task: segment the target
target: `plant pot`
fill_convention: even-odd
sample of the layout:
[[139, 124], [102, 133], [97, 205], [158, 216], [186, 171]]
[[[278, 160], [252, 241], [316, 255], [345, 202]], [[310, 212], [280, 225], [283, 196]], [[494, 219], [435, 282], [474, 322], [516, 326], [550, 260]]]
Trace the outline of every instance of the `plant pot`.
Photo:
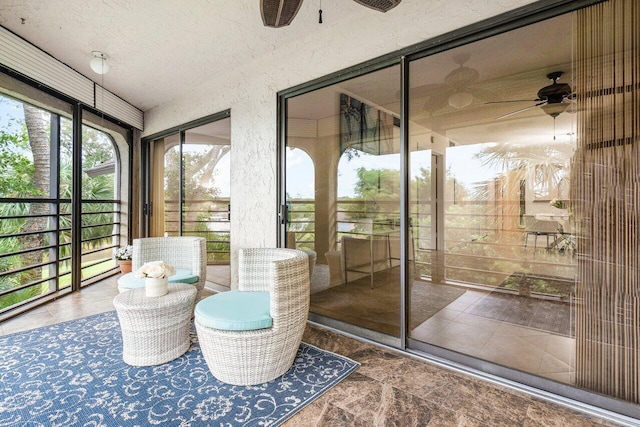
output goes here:
[[168, 293], [168, 278], [149, 278], [149, 277], [145, 279], [145, 293], [147, 297], [157, 297], [165, 295]]
[[132, 261], [130, 260], [118, 260], [118, 264], [122, 273], [127, 273], [132, 272]]

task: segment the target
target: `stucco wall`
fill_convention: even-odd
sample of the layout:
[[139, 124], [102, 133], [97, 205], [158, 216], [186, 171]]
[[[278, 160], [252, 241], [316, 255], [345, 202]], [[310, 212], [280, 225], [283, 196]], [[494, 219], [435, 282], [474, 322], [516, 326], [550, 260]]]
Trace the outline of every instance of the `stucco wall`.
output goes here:
[[[345, 20], [329, 21], [310, 29], [308, 36], [273, 50], [256, 59], [246, 58], [247, 65], [241, 69], [227, 70], [211, 70], [212, 78], [182, 96], [145, 113], [145, 135], [149, 135], [176, 125], [226, 109], [231, 108], [231, 195], [232, 205], [231, 240], [232, 260], [240, 247], [277, 246], [277, 227], [276, 108], [277, 92], [416, 43], [533, 2], [529, 0], [448, 0], [404, 0], [401, 6], [387, 13], [368, 14], [356, 22]], [[236, 281], [236, 265], [232, 262], [232, 283]], [[286, 27], [273, 31], [287, 31]]]

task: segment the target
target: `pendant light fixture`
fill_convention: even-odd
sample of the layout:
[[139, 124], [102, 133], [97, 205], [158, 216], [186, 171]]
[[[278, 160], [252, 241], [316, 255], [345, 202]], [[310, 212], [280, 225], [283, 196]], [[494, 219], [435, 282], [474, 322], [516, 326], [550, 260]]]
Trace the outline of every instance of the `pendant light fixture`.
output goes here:
[[108, 56], [100, 51], [92, 51], [94, 58], [91, 59], [90, 64], [91, 69], [96, 73], [102, 75], [107, 73], [110, 69], [110, 65], [107, 61]]

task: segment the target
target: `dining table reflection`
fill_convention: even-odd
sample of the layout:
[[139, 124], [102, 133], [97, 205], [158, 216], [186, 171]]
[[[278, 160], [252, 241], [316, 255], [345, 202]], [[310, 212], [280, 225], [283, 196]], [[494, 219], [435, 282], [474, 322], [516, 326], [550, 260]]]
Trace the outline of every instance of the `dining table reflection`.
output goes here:
[[556, 222], [558, 225], [558, 232], [553, 240], [548, 244], [547, 249], [555, 249], [566, 250], [575, 249], [574, 237], [572, 233], [573, 231], [570, 220], [571, 216], [567, 213], [539, 213], [534, 215], [535, 219], [539, 221], [543, 221]]

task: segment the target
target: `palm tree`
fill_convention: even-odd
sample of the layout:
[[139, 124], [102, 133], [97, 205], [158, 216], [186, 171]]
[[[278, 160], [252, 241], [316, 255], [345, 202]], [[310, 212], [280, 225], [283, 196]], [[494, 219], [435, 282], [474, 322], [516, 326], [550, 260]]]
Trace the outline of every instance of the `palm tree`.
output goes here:
[[475, 156], [482, 160], [482, 166], [499, 167], [505, 172], [515, 173], [539, 191], [559, 186], [562, 180], [567, 179], [571, 159], [575, 150], [574, 146], [569, 143], [539, 144], [529, 144], [501, 143], [487, 145]]
[[[50, 197], [50, 158], [49, 119], [45, 111], [24, 103], [23, 108], [26, 127], [33, 160], [33, 174], [32, 178], [33, 192], [33, 197]], [[26, 233], [41, 231], [47, 229], [48, 217], [50, 213], [49, 203], [29, 203], [29, 215], [22, 229]], [[41, 232], [20, 237], [21, 247], [26, 248], [38, 248], [45, 245], [45, 238]], [[42, 262], [42, 254], [39, 250], [24, 254], [25, 265], [34, 265]], [[34, 268], [25, 272], [22, 279], [23, 283], [37, 279], [42, 277], [41, 268]]]
[[[0, 224], [0, 235], [34, 233], [0, 240], [0, 253], [8, 253], [47, 246], [50, 226], [51, 204], [44, 199], [58, 198], [57, 189], [51, 187], [51, 146], [49, 134], [52, 114], [36, 107], [6, 98], [0, 100], [23, 110], [24, 118], [21, 131], [11, 131], [9, 126], [0, 130], [1, 159], [3, 166], [0, 176], [0, 197], [13, 198], [42, 198], [43, 203], [0, 203], [0, 215], [8, 217], [22, 216], [23, 217], [3, 220]], [[61, 132], [61, 164], [57, 173], [60, 177], [61, 184], [59, 198], [71, 199], [71, 180], [72, 168], [70, 150], [71, 121], [64, 119]], [[113, 157], [113, 149], [104, 146], [104, 136], [98, 136], [100, 132], [83, 125], [83, 147], [84, 163], [90, 166]], [[83, 199], [114, 199], [114, 176], [100, 176], [83, 180]], [[23, 254], [0, 258], [2, 271], [37, 265], [48, 260], [48, 250], [34, 250]], [[23, 272], [2, 277], [0, 281], [0, 290], [8, 290], [43, 278], [42, 267], [34, 267]], [[48, 291], [48, 282], [0, 296], [0, 309]], [[84, 239], [111, 234], [111, 225], [85, 229]], [[113, 220], [113, 214], [87, 216], [89, 222], [107, 224]], [[54, 249], [63, 257], [69, 254], [69, 245]], [[61, 217], [61, 228], [70, 227], [70, 217]], [[61, 243], [70, 237], [66, 231], [60, 237]], [[90, 245], [102, 245], [105, 241], [95, 240]], [[108, 209], [101, 209], [107, 211], [112, 210], [111, 203]]]

